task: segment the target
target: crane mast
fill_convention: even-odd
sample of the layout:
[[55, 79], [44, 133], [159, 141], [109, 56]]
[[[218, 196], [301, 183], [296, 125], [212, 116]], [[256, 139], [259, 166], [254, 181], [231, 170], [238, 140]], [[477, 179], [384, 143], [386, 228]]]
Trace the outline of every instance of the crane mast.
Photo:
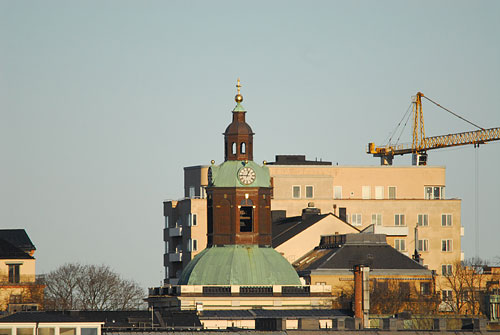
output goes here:
[[500, 140], [500, 127], [443, 135], [429, 137], [425, 137], [425, 133], [422, 106], [422, 101], [423, 93], [418, 92], [415, 97], [413, 103], [413, 135], [412, 144], [390, 144], [383, 146], [377, 146], [373, 143], [368, 144], [367, 153], [381, 158], [381, 165], [391, 165], [395, 155], [413, 154], [412, 165], [426, 165], [427, 161], [427, 150], [458, 146], [472, 144], [477, 145], [492, 141]]

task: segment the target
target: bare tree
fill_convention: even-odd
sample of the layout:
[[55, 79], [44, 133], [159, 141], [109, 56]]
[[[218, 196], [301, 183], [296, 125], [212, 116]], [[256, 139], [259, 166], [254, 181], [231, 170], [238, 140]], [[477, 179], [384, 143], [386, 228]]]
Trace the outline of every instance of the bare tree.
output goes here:
[[481, 305], [480, 301], [481, 297], [481, 293], [484, 289], [485, 283], [483, 271], [485, 263], [482, 259], [474, 258], [462, 262], [458, 261], [453, 263], [451, 272], [444, 275], [444, 283], [440, 287], [442, 291], [451, 291], [451, 296], [443, 296], [443, 304], [451, 311], [456, 314], [464, 314], [477, 315], [481, 313]]
[[134, 281], [122, 279], [119, 275], [112, 271], [109, 266], [103, 265], [94, 265], [66, 264], [51, 272], [45, 276], [46, 291], [45, 304], [45, 309], [58, 310], [74, 309], [91, 310], [120, 310], [135, 309], [143, 307], [144, 290]]
[[76, 309], [78, 301], [78, 281], [83, 271], [83, 266], [76, 263], [67, 263], [44, 276], [44, 284], [46, 284], [45, 293], [45, 309], [50, 309], [52, 310], [57, 309], [61, 310]]

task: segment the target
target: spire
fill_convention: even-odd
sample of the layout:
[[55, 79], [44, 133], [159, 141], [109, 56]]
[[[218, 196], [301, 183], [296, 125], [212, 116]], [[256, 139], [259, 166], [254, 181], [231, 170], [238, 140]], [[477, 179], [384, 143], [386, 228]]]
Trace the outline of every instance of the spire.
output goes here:
[[236, 84], [237, 90], [237, 95], [235, 96], [235, 100], [238, 104], [242, 102], [243, 100], [243, 96], [241, 94], [240, 89], [242, 85], [240, 84], [240, 80], [238, 77], [237, 82], [237, 86]]

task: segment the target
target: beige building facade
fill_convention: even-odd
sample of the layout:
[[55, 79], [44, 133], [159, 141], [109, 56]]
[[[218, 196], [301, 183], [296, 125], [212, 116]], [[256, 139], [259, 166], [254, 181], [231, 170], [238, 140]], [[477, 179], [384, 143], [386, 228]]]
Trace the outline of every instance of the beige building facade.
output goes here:
[[[362, 231], [387, 235], [387, 242], [402, 253], [411, 257], [416, 247], [425, 265], [439, 275], [445, 274], [454, 262], [464, 257], [461, 251], [461, 238], [464, 233], [461, 221], [461, 199], [446, 199], [445, 167], [437, 166], [340, 166], [326, 165], [323, 161], [322, 165], [306, 164], [268, 164], [273, 186], [271, 205], [272, 211], [286, 211], [286, 217], [300, 216], [303, 209], [312, 206], [319, 209], [323, 213], [333, 213], [332, 217], [326, 221], [341, 220], [348, 223], [353, 227], [344, 226], [340, 234], [352, 232], [353, 228]], [[168, 201], [164, 203], [166, 223], [164, 237], [166, 248], [164, 262], [166, 284], [175, 284], [182, 269], [196, 254], [206, 247], [206, 202], [204, 188], [208, 184], [207, 176], [208, 166], [194, 166], [184, 168], [185, 199], [177, 201]], [[298, 239], [311, 242], [311, 246], [317, 246], [320, 236], [337, 233], [331, 222], [332, 231], [323, 231], [328, 225], [325, 220], [321, 230], [318, 224], [301, 233]], [[275, 248], [291, 261], [300, 257], [291, 244], [308, 245], [305, 241], [300, 244], [294, 242]]]

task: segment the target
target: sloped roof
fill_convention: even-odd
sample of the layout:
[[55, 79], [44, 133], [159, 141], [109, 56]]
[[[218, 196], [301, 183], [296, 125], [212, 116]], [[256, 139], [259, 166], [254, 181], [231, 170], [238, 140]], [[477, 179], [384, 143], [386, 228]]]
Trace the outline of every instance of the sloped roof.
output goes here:
[[[269, 170], [265, 165], [261, 166], [253, 161], [226, 161], [219, 165], [211, 165], [212, 173], [212, 183], [208, 186], [221, 187], [243, 187], [247, 188], [260, 187], [269, 187], [271, 186]], [[255, 171], [256, 177], [255, 181], [252, 183], [247, 185], [241, 183], [238, 177], [238, 171], [244, 167], [250, 167]]]
[[312, 215], [289, 217], [272, 223], [272, 247], [275, 248], [297, 235], [303, 231], [317, 223], [328, 216], [338, 218], [339, 222], [343, 223], [359, 231], [356, 227], [350, 225], [331, 213]]
[[323, 317], [343, 317], [352, 316], [352, 311], [348, 310], [334, 309], [296, 309], [292, 310], [266, 309], [255, 309], [253, 310], [205, 310], [201, 316], [202, 319], [218, 319], [233, 318], [235, 317], [245, 319], [274, 318], [287, 318], [312, 317], [316, 318]]
[[[366, 239], [368, 234], [353, 234], [353, 240], [347, 239], [346, 243], [342, 245], [334, 247], [319, 247], [305, 255], [294, 263], [296, 270], [303, 274], [309, 272], [321, 270], [349, 270], [356, 264], [361, 264], [369, 266], [373, 270], [389, 270], [408, 271], [412, 272], [419, 271], [423, 274], [429, 274], [432, 272], [386, 243], [384, 235], [373, 235], [374, 239], [370, 241]], [[377, 241], [376, 237], [384, 236], [383, 243], [380, 239]]]
[[27, 252], [33, 250], [37, 250], [24, 229], [0, 229], [0, 238], [21, 249]]
[[29, 254], [7, 241], [3, 239], [0, 239], [0, 259], [31, 259], [35, 258], [29, 255]]

